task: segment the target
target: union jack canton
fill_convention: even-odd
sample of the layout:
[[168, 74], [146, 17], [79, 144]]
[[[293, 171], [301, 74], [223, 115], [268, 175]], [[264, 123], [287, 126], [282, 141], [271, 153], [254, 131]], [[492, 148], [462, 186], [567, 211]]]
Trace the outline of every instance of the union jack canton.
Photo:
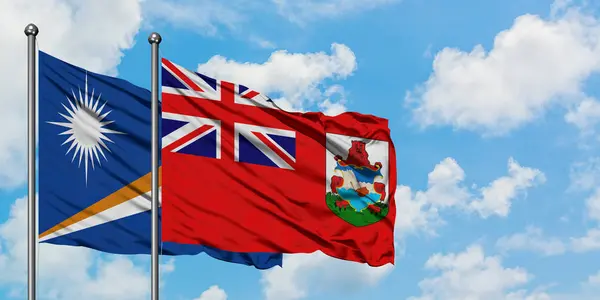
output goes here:
[[162, 111], [162, 150], [185, 155], [193, 155], [207, 158], [232, 160], [236, 162], [293, 170], [296, 162], [296, 131], [288, 130], [269, 126], [269, 119], [264, 117], [264, 110], [278, 109], [268, 97], [243, 85], [215, 79], [202, 74], [191, 71], [162, 58], [162, 84], [163, 108], [166, 98], [177, 105], [177, 113]]

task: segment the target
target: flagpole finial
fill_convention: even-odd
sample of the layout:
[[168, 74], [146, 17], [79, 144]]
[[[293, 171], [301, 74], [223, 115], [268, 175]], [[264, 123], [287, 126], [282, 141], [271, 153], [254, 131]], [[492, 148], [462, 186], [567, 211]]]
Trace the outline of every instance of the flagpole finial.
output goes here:
[[162, 40], [162, 38], [160, 34], [156, 32], [152, 32], [154, 33], [151, 33], [148, 39], [148, 40], [150, 44], [160, 44]]
[[35, 24], [31, 23], [26, 26], [24, 31], [27, 36], [31, 36], [31, 35], [35, 36], [39, 33], [39, 29], [38, 28]]

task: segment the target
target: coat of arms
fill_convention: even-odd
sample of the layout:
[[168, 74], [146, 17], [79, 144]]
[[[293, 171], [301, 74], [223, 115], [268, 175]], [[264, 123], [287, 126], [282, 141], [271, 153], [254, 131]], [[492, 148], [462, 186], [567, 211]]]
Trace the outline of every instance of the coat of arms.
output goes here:
[[335, 165], [332, 175], [328, 180], [329, 188], [326, 197], [326, 201], [329, 208], [338, 216], [347, 222], [355, 226], [366, 226], [377, 222], [386, 217], [389, 210], [386, 192], [386, 182], [382, 170], [383, 164], [379, 161], [371, 162], [367, 150], [367, 143], [360, 140], [351, 140], [351, 145], [345, 155], [334, 155]]

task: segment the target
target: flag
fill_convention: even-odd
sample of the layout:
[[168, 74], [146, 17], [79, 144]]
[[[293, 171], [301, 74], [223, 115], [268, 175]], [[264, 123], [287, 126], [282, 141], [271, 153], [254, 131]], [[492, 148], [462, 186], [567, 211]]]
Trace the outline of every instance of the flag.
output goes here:
[[[94, 73], [62, 61], [50, 55], [39, 51], [39, 242], [62, 245], [81, 246], [115, 254], [151, 254], [151, 92], [124, 80]], [[282, 264], [282, 255], [266, 253], [236, 253], [198, 245], [189, 245], [166, 242], [160, 244], [159, 253], [165, 255], [192, 255], [204, 252], [217, 259], [234, 263], [250, 265], [263, 269]]]
[[396, 183], [395, 153], [387, 120], [374, 116], [347, 112], [333, 118], [317, 112], [293, 113], [279, 109], [269, 97], [243, 85], [213, 78], [184, 68], [164, 58], [162, 62], [162, 137], [164, 217], [162, 240], [190, 244], [202, 244], [232, 251], [255, 252], [309, 253], [319, 250], [330, 256], [345, 260], [363, 262], [376, 266], [394, 262], [394, 244], [393, 231], [395, 219], [394, 195]]

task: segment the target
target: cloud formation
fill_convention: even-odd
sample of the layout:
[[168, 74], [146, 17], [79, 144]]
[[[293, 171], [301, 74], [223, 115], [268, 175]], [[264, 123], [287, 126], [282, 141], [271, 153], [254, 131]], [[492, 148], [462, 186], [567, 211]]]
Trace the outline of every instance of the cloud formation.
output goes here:
[[465, 173], [455, 159], [448, 157], [438, 163], [428, 175], [428, 183], [427, 190], [413, 192], [409, 186], [399, 186], [396, 193], [397, 206], [403, 208], [398, 210], [396, 222], [398, 236], [418, 232], [424, 232], [430, 234], [435, 234], [435, 228], [446, 223], [439, 214], [443, 211], [453, 209], [469, 213], [476, 213], [483, 218], [494, 216], [504, 217], [508, 216], [512, 202], [520, 196], [526, 196], [526, 190], [545, 182], [545, 174], [537, 169], [522, 166], [511, 157], [508, 161], [508, 175], [499, 177], [480, 189], [473, 189], [464, 184]]
[[501, 258], [497, 256], [487, 256], [480, 245], [471, 245], [462, 252], [445, 254], [439, 253], [432, 255], [425, 264], [425, 268], [440, 274], [423, 280], [418, 284], [422, 292], [422, 296], [409, 298], [409, 300], [431, 300], [436, 299], [459, 300], [471, 299], [506, 300], [512, 299], [541, 300], [551, 299], [547, 294], [539, 292], [530, 293], [520, 288], [529, 282], [534, 277], [522, 267], [504, 267]]
[[202, 293], [199, 297], [194, 299], [195, 300], [227, 300], [227, 295], [225, 291], [217, 286], [218, 285], [213, 285]]
[[334, 286], [336, 290], [356, 291], [366, 287], [374, 286], [382, 279], [391, 273], [394, 268], [391, 264], [380, 267], [371, 267], [367, 265], [337, 259], [324, 255], [320, 251], [310, 254], [284, 255], [285, 268], [276, 267], [263, 272], [261, 280], [266, 300], [293, 300], [304, 299], [310, 296], [311, 292], [327, 290]]
[[524, 233], [516, 233], [510, 236], [502, 237], [497, 241], [496, 246], [503, 252], [523, 250], [531, 251], [536, 253], [540, 253], [546, 256], [551, 256], [565, 253], [567, 249], [566, 245], [559, 239], [555, 237], [546, 237], [541, 229], [536, 227], [528, 227]]
[[526, 14], [515, 19], [512, 27], [496, 34], [492, 50], [486, 51], [482, 45], [477, 45], [469, 52], [454, 48], [445, 48], [436, 54], [433, 64], [433, 71], [428, 80], [407, 94], [405, 100], [412, 107], [414, 119], [421, 126], [447, 125], [457, 129], [476, 131], [486, 135], [503, 135], [541, 117], [554, 106], [570, 109], [566, 120], [588, 130], [598, 120], [596, 100], [586, 97], [583, 89], [585, 81], [600, 70], [600, 20], [566, 4], [555, 6], [553, 16], [549, 18]]

